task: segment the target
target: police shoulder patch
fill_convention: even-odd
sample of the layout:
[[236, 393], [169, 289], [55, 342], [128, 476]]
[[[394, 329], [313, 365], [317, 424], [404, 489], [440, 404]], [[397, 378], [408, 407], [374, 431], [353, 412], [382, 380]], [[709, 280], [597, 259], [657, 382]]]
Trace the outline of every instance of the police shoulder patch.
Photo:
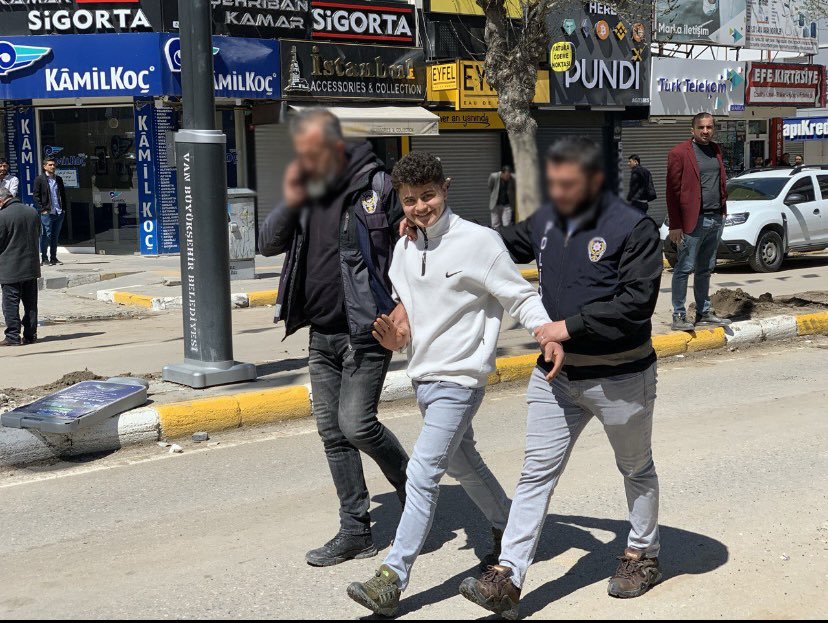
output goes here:
[[361, 197], [361, 203], [363, 208], [367, 214], [372, 214], [376, 212], [379, 202], [379, 197], [376, 191], [371, 190], [363, 193]]
[[605, 253], [607, 248], [607, 244], [604, 238], [600, 237], [591, 239], [588, 245], [588, 252], [590, 261], [595, 262], [599, 261]]

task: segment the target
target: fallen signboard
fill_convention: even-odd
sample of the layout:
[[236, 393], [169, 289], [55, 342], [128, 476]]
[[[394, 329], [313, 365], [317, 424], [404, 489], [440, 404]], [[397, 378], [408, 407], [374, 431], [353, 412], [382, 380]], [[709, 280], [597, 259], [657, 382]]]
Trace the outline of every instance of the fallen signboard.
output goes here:
[[125, 411], [141, 406], [147, 402], [147, 383], [141, 379], [118, 378], [105, 381], [84, 381], [6, 413], [0, 416], [0, 425], [12, 428], [34, 429], [46, 433], [69, 434], [81, 428], [93, 425]]

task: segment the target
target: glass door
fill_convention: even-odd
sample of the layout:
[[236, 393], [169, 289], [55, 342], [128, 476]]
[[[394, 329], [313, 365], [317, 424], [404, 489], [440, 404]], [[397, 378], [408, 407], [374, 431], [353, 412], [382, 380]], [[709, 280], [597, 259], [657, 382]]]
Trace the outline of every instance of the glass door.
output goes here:
[[115, 254], [127, 254], [138, 252], [138, 213], [137, 178], [134, 136], [134, 110], [132, 106], [112, 107], [80, 107], [60, 109], [45, 109], [40, 111], [41, 155], [56, 158], [58, 174], [64, 179], [69, 207], [60, 243], [70, 246], [93, 246], [98, 253]]

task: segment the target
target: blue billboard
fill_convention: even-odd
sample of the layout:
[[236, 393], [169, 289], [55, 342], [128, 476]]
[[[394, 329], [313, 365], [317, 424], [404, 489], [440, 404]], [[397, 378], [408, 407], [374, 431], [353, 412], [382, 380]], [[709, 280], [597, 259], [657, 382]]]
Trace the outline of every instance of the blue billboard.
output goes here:
[[783, 137], [787, 141], [828, 140], [828, 117], [822, 116], [819, 117], [787, 118], [783, 119]]
[[[180, 41], [177, 35], [157, 33], [128, 33], [130, 34], [68, 35], [0, 38], [0, 101], [54, 98], [84, 98], [122, 96], [145, 97], [181, 95], [181, 54]], [[215, 84], [217, 97], [247, 99], [278, 99], [280, 95], [280, 73], [279, 46], [276, 41], [225, 37], [214, 37]]]

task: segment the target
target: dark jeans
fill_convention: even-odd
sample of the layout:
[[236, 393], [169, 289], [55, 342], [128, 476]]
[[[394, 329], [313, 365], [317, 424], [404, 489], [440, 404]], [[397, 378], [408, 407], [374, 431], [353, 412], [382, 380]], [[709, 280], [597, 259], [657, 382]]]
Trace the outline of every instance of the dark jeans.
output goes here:
[[5, 335], [7, 340], [19, 343], [21, 335], [21, 321], [19, 311], [21, 302], [24, 308], [24, 314], [22, 322], [22, 329], [23, 337], [27, 339], [35, 338], [37, 334], [37, 318], [38, 286], [37, 279], [22, 282], [2, 285], [2, 308], [6, 326]]
[[697, 226], [691, 234], [685, 234], [678, 246], [677, 262], [674, 268], [672, 282], [673, 314], [686, 314], [686, 300], [689, 274], [694, 274], [694, 292], [697, 316], [709, 312], [711, 307], [709, 290], [711, 275], [716, 266], [717, 252], [723, 229], [723, 218], [720, 214], [708, 215], [701, 214], [698, 220]]
[[364, 477], [360, 450], [371, 457], [397, 492], [404, 492], [408, 457], [398, 439], [377, 419], [378, 403], [392, 354], [379, 346], [370, 349], [354, 350], [350, 348], [348, 334], [327, 334], [311, 331], [309, 355], [309, 367], [313, 396], [313, 410], [340, 503], [341, 531], [348, 534], [370, 534], [370, 499]]
[[[40, 246], [41, 258], [44, 260], [50, 259], [55, 260], [57, 256], [57, 251], [58, 241], [65, 216], [65, 211], [59, 215], [53, 214], [41, 214], [41, 233]], [[51, 254], [47, 258], [47, 252]]]

